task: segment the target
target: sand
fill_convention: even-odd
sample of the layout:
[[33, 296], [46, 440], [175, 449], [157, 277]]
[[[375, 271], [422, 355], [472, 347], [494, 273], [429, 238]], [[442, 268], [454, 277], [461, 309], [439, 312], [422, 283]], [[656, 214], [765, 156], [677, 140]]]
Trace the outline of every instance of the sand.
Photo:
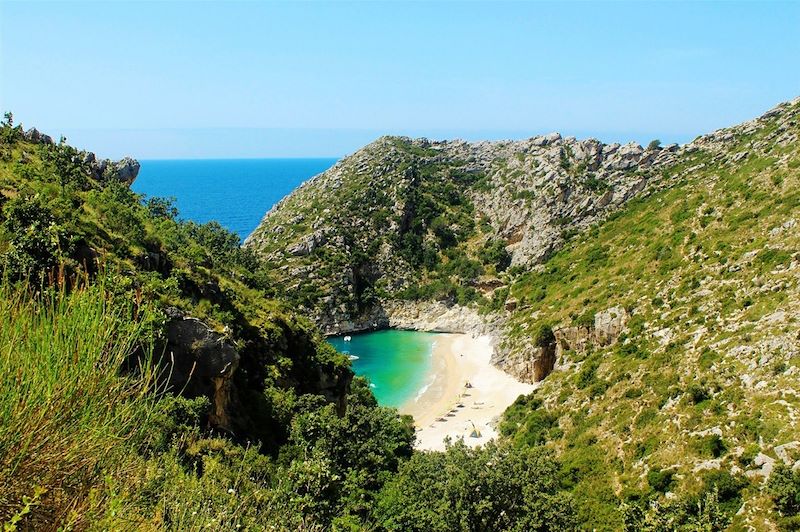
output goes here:
[[[536, 386], [520, 382], [490, 364], [492, 352], [491, 337], [487, 336], [474, 337], [464, 334], [441, 334], [436, 339], [432, 355], [432, 368], [425, 385], [417, 396], [399, 409], [401, 413], [413, 415], [417, 429], [416, 448], [422, 450], [445, 450], [444, 438], [449, 437], [454, 441], [462, 437], [467, 445], [473, 446], [482, 445], [497, 436], [496, 423], [503, 412], [519, 395], [531, 393]], [[473, 427], [478, 429], [480, 437], [472, 437]], [[471, 388], [464, 386], [469, 381]]]

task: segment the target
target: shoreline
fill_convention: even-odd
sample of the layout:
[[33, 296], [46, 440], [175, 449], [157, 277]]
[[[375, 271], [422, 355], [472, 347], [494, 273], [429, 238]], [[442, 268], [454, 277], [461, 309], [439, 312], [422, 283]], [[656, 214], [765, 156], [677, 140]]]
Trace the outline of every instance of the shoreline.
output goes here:
[[[483, 445], [498, 435], [494, 423], [505, 410], [519, 395], [531, 393], [535, 389], [535, 385], [520, 382], [492, 365], [490, 361], [493, 350], [490, 335], [474, 336], [457, 333], [441, 333], [433, 345], [431, 367], [425, 385], [416, 396], [398, 409], [400, 413], [413, 415], [417, 430], [415, 448], [421, 450], [445, 450], [444, 438], [449, 437], [454, 441], [461, 437], [468, 446]], [[474, 429], [478, 429], [479, 437], [472, 436]], [[465, 387], [468, 381], [472, 387]]]

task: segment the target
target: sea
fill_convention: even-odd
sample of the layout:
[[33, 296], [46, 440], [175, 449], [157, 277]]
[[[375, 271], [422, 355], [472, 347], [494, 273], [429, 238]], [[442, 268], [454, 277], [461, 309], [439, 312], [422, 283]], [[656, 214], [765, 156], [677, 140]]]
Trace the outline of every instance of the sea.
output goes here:
[[337, 160], [329, 158], [273, 159], [204, 159], [182, 160], [142, 160], [139, 175], [131, 187], [135, 192], [153, 196], [174, 198], [182, 219], [203, 223], [214, 220], [235, 233], [243, 240], [255, 229], [263, 216], [269, 209], [303, 182], [331, 167]]
[[[265, 213], [275, 204], [305, 181], [331, 167], [337, 159], [323, 158], [300, 159], [142, 160], [138, 177], [132, 186], [133, 191], [152, 197], [174, 197], [182, 219], [203, 223], [214, 220], [235, 233], [243, 240], [255, 229]], [[410, 331], [387, 330], [352, 335], [348, 342], [343, 336], [333, 337], [328, 340], [337, 350], [350, 356], [354, 372], [367, 378], [379, 404], [398, 408], [424, 391], [430, 376], [431, 360], [436, 334]]]

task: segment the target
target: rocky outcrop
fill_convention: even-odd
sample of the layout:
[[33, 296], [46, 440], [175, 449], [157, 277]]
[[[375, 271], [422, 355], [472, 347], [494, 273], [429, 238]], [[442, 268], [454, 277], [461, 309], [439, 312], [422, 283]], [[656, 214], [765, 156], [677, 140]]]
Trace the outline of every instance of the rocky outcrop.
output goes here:
[[504, 371], [524, 382], [534, 383], [543, 380], [553, 371], [557, 361], [556, 344], [555, 343], [542, 347], [528, 345], [525, 349], [495, 349], [492, 359], [492, 363]]
[[537, 382], [545, 378], [560, 364], [568, 363], [565, 357], [568, 352], [584, 353], [589, 349], [604, 347], [614, 344], [624, 330], [629, 319], [629, 313], [622, 307], [616, 306], [597, 313], [594, 317], [594, 324], [590, 326], [566, 326], [553, 330], [553, 340], [547, 346], [535, 346], [528, 339], [520, 345], [511, 345], [507, 342], [501, 344], [494, 354], [493, 363], [508, 373], [526, 382]]
[[177, 309], [171, 308], [166, 311], [169, 319], [166, 325], [166, 342], [161, 359], [161, 366], [167, 382], [168, 390], [191, 397], [206, 396], [211, 399], [212, 405], [209, 422], [212, 426], [231, 430], [230, 408], [233, 376], [239, 365], [240, 357], [234, 346], [222, 335], [214, 331], [201, 321], [195, 318], [187, 316]]
[[[83, 164], [89, 168], [90, 176], [97, 181], [105, 181], [116, 180], [128, 185], [132, 184], [138, 175], [140, 168], [140, 163], [136, 160], [130, 157], [125, 157], [118, 161], [114, 161], [110, 159], [98, 159], [94, 153], [86, 151], [79, 151], [75, 157], [75, 162]], [[30, 128], [22, 134], [23, 139], [29, 142], [51, 146], [55, 144], [52, 137], [41, 132], [34, 128]]]
[[572, 351], [584, 354], [589, 348], [599, 348], [613, 344], [617, 339], [624, 329], [629, 319], [629, 314], [625, 308], [617, 306], [595, 313], [593, 326], [571, 326], [559, 328], [554, 331], [556, 347], [556, 356], [560, 358], [566, 351]]
[[49, 136], [40, 132], [35, 128], [31, 128], [24, 132], [23, 137], [26, 140], [30, 142], [37, 143], [53, 145], [54, 143], [52, 137]]
[[125, 157], [118, 161], [113, 161], [109, 159], [96, 159], [95, 153], [87, 152], [82, 152], [83, 163], [89, 166], [92, 178], [98, 181], [109, 181], [114, 180], [119, 181], [127, 185], [131, 185], [135, 180], [138, 175], [140, 168], [140, 163], [136, 160], [129, 157]]
[[[644, 194], [664, 180], [664, 171], [681, 158], [681, 148], [644, 148], [636, 144], [605, 144], [595, 139], [580, 140], [555, 133], [518, 141], [489, 142], [439, 141], [384, 136], [307, 182], [265, 214], [260, 226], [246, 239], [245, 245], [260, 251], [274, 265], [277, 278], [290, 289], [319, 294], [305, 308], [327, 332], [385, 326], [390, 316], [386, 306], [396, 293], [414, 288], [424, 282], [420, 257], [411, 258], [422, 246], [439, 257], [427, 269], [447, 261], [455, 246], [472, 260], [479, 260], [480, 246], [498, 241], [504, 243], [511, 266], [530, 267], [547, 259], [572, 234], [582, 231], [634, 197]], [[498, 271], [489, 271], [477, 279], [457, 280], [492, 295], [481, 287], [499, 281]], [[377, 302], [365, 298], [365, 294], [382, 293]], [[478, 239], [477, 245], [465, 246], [463, 239]]]

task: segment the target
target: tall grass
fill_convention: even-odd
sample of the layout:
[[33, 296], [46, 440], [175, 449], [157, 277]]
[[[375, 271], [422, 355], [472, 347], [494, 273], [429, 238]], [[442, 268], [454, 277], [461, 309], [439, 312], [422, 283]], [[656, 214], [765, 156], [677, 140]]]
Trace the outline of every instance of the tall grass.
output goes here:
[[131, 449], [130, 439], [139, 437], [153, 406], [153, 373], [148, 364], [132, 374], [121, 374], [121, 367], [138, 345], [152, 311], [111, 295], [101, 282], [95, 285], [68, 290], [61, 288], [34, 295], [29, 288], [0, 283], [0, 523], [19, 522], [24, 528], [49, 529], [64, 525], [82, 527], [86, 506], [109, 476], [117, 475]]

